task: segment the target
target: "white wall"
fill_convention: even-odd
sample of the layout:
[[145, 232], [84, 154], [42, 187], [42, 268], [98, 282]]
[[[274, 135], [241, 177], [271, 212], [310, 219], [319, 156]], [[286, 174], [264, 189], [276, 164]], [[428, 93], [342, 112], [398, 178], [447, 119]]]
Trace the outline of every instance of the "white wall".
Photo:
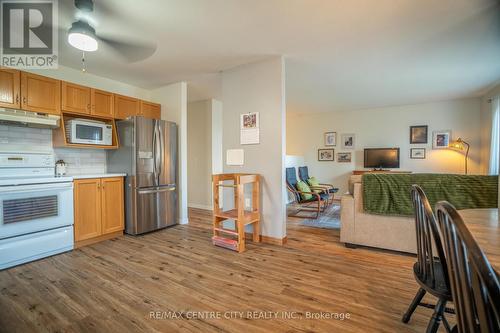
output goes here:
[[188, 206], [190, 207], [211, 210], [213, 205], [211, 175], [223, 172], [222, 141], [222, 102], [213, 99], [188, 103], [188, 123], [187, 127], [188, 153]]
[[189, 176], [188, 181], [188, 206], [193, 208], [212, 209], [212, 189], [211, 185], [212, 165], [212, 100], [205, 100], [188, 104], [187, 113], [187, 141], [188, 145], [187, 158], [188, 172]]
[[223, 107], [222, 102], [218, 100], [212, 99], [211, 102], [212, 116], [211, 120], [212, 124], [212, 150], [211, 148], [212, 156], [212, 174], [219, 174], [223, 172]]
[[[469, 159], [469, 174], [481, 173], [481, 133], [480, 114], [481, 102], [479, 98], [465, 99], [423, 104], [381, 108], [348, 112], [336, 112], [305, 114], [287, 114], [287, 154], [304, 156], [305, 164], [309, 166], [309, 174], [315, 176], [321, 181], [334, 184], [340, 188], [342, 193], [346, 191], [348, 178], [354, 169], [363, 169], [363, 149], [381, 147], [400, 147], [400, 170], [406, 170], [416, 172], [441, 172], [464, 173], [464, 157], [462, 153], [450, 150], [432, 150], [432, 131], [451, 129], [453, 139], [460, 137], [471, 144]], [[324, 148], [324, 132], [337, 131], [337, 143], [334, 162], [317, 162], [317, 149]], [[340, 146], [340, 137], [341, 133], [356, 133], [356, 146], [353, 152], [352, 163], [337, 163], [337, 153], [350, 150], [342, 150]], [[409, 144], [409, 128], [413, 125], [429, 125], [428, 144]], [[426, 160], [409, 159], [410, 148], [421, 148], [426, 148]]]
[[[286, 234], [285, 221], [285, 201], [284, 166], [285, 144], [285, 95], [284, 84], [285, 72], [283, 59], [279, 57], [268, 60], [238, 67], [222, 73], [223, 133], [223, 146], [224, 152], [228, 149], [244, 149], [245, 155], [244, 167], [237, 167], [224, 165], [224, 173], [243, 172], [261, 174], [262, 178], [261, 192], [262, 226], [261, 235], [282, 239]], [[260, 144], [254, 145], [240, 145], [240, 115], [249, 112], [260, 112]], [[224, 208], [231, 203], [225, 203]]]
[[162, 105], [162, 112], [161, 119], [174, 122], [178, 125], [178, 156], [179, 160], [178, 167], [178, 177], [179, 213], [179, 223], [184, 224], [188, 223], [187, 196], [188, 191], [187, 186], [187, 86], [186, 82], [180, 82], [156, 89], [151, 92], [151, 97], [153, 101]]

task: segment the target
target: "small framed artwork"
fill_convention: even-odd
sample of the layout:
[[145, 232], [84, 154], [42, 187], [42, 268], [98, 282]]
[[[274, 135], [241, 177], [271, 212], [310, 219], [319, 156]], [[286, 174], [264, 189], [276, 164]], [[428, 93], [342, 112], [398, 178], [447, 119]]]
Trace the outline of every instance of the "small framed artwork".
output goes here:
[[426, 125], [419, 125], [417, 126], [410, 126], [410, 144], [427, 144], [428, 142], [428, 126]]
[[240, 121], [241, 129], [251, 129], [258, 128], [259, 126], [259, 113], [257, 112], [252, 112], [254, 113], [241, 114], [240, 117]]
[[426, 149], [424, 148], [411, 148], [410, 151], [410, 158], [413, 159], [425, 159], [426, 157]]
[[351, 152], [345, 152], [341, 153], [338, 153], [337, 156], [337, 162], [342, 163], [350, 163], [352, 158], [350, 157], [352, 156]]
[[341, 145], [342, 149], [354, 149], [355, 145], [355, 135], [353, 134], [342, 134], [341, 137]]
[[318, 161], [334, 161], [334, 149], [318, 149]]
[[336, 139], [337, 133], [335, 132], [326, 132], [324, 135], [324, 145], [327, 146], [336, 146]]
[[444, 149], [448, 148], [451, 136], [451, 130], [442, 130], [438, 131], [434, 131], [433, 134], [433, 149]]
[[259, 126], [260, 128], [259, 112], [249, 112], [251, 113], [241, 114], [240, 117], [240, 144], [244, 145], [251, 144], [260, 144], [260, 131]]

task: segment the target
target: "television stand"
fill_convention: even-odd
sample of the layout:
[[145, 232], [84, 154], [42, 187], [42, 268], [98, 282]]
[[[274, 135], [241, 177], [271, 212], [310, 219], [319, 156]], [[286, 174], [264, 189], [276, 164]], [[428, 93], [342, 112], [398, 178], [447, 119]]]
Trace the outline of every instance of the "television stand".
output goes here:
[[374, 169], [372, 170], [353, 170], [352, 174], [355, 175], [361, 175], [367, 173], [391, 173], [402, 174], [413, 173], [410, 171], [402, 171], [396, 170], [398, 171], [390, 170], [378, 169]]

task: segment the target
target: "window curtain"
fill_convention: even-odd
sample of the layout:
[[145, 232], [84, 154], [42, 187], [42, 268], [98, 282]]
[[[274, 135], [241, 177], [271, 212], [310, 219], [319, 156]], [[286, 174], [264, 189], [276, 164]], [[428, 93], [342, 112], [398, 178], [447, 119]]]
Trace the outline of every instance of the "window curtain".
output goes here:
[[493, 98], [491, 103], [492, 111], [492, 118], [491, 143], [490, 150], [489, 173], [491, 175], [499, 175], [500, 151], [500, 98], [498, 97]]

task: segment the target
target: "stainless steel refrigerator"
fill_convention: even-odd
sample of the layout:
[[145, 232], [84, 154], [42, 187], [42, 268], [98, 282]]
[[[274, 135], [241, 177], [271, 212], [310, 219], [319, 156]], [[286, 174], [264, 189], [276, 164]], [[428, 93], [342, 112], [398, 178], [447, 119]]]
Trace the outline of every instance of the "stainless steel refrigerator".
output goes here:
[[120, 147], [115, 150], [108, 150], [107, 155], [107, 166], [108, 172], [123, 172], [127, 173], [125, 184], [126, 233], [136, 235], [156, 230], [177, 224], [177, 202], [178, 198], [177, 183], [177, 124], [170, 122], [139, 117], [132, 117], [126, 120], [116, 121]]

